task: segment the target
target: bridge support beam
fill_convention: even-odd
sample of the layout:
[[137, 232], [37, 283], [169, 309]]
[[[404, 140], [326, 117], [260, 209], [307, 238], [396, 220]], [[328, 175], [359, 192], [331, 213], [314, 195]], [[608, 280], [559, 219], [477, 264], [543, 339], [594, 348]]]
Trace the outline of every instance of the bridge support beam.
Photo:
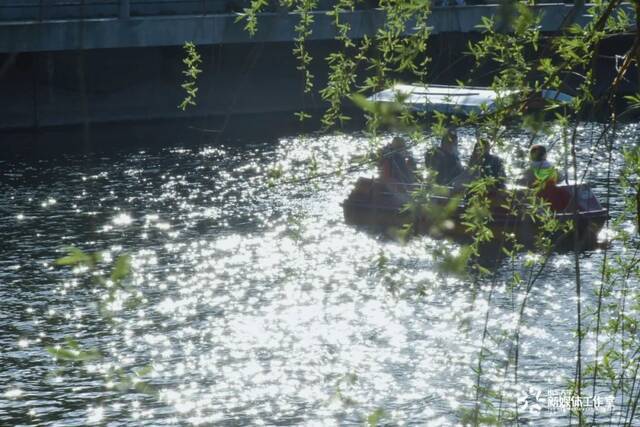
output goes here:
[[119, 0], [119, 18], [122, 19], [128, 19], [130, 16], [130, 0]]

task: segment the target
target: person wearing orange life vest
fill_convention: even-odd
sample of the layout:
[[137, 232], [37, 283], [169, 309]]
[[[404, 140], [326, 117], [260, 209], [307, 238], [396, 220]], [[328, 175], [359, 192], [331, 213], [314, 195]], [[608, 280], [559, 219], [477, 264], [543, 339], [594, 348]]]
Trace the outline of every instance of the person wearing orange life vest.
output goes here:
[[571, 196], [564, 188], [557, 187], [557, 183], [560, 179], [559, 173], [553, 165], [546, 159], [547, 151], [545, 146], [538, 144], [531, 146], [529, 151], [530, 163], [529, 168], [520, 182], [526, 185], [537, 190], [539, 196], [547, 201], [551, 206], [554, 211], [562, 211], [568, 206]]

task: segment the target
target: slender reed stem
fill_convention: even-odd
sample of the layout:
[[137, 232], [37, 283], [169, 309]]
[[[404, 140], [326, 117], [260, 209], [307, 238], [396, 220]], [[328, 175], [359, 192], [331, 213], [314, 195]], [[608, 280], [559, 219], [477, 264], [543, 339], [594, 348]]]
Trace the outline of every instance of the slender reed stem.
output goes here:
[[[575, 279], [576, 296], [577, 338], [576, 373], [575, 392], [580, 399], [582, 390], [582, 334], [581, 279], [579, 248], [579, 237], [578, 208], [577, 163], [576, 147], [577, 129], [575, 127], [571, 141], [571, 152], [574, 184], [573, 191], [573, 208], [574, 228], [573, 232], [574, 240], [574, 257]], [[578, 425], [583, 426], [582, 408], [579, 404], [577, 408]]]

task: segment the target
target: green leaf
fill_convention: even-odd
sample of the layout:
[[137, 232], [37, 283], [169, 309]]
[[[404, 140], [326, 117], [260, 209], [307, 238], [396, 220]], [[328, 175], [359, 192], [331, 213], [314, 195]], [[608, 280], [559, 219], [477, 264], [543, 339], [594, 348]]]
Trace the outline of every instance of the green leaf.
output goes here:
[[101, 257], [99, 253], [90, 254], [83, 251], [78, 248], [74, 247], [70, 247], [67, 249], [68, 255], [60, 258], [55, 261], [55, 264], [61, 266], [79, 266], [77, 265], [95, 266], [99, 262]]
[[298, 119], [301, 122], [312, 117], [312, 115], [303, 111], [299, 111], [301, 112], [295, 112], [294, 114]]
[[45, 347], [48, 353], [58, 360], [64, 361], [83, 362], [91, 361], [100, 359], [103, 357], [100, 351], [96, 349], [89, 349], [85, 350], [81, 349], [76, 341], [68, 339], [66, 346], [55, 347], [51, 346]]
[[131, 261], [130, 256], [126, 255], [120, 255], [116, 260], [113, 267], [110, 278], [115, 284], [121, 281], [129, 275], [131, 271]]
[[367, 422], [368, 426], [372, 427], [376, 427], [381, 419], [384, 415], [384, 411], [380, 408], [378, 408], [372, 413], [367, 417]]
[[149, 374], [153, 371], [153, 366], [150, 364], [139, 369], [134, 372], [136, 376], [141, 377], [145, 376]]
[[135, 391], [136, 389], [138, 392], [152, 396], [158, 396], [159, 393], [156, 387], [146, 382], [142, 381], [139, 381], [134, 384]]

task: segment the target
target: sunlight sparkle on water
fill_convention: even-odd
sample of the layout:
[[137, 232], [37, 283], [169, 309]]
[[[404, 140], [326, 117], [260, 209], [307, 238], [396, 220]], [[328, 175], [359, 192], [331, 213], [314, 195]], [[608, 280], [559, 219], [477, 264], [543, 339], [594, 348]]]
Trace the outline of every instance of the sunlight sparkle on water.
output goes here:
[[88, 409], [88, 413], [87, 422], [91, 424], [99, 423], [99, 422], [103, 421], [104, 417], [104, 408], [100, 406], [96, 407], [91, 407]]
[[[31, 322], [18, 333], [47, 340], [70, 333], [86, 348], [99, 347], [106, 359], [89, 365], [93, 375], [121, 371], [158, 388], [159, 401], [134, 390], [119, 394], [119, 378], [111, 376], [106, 393], [93, 382], [60, 371], [47, 380], [53, 401], [81, 397], [69, 404], [87, 409], [69, 423], [128, 423], [149, 418], [148, 425], [362, 425], [377, 408], [383, 408], [388, 425], [454, 425], [462, 410], [473, 406], [479, 350], [484, 347], [483, 380], [508, 394], [521, 387], [536, 385], [563, 387], [575, 366], [575, 312], [575, 288], [570, 275], [574, 256], [554, 253], [548, 267], [531, 288], [526, 309], [520, 311], [527, 285], [514, 286], [510, 262], [498, 260], [491, 281], [442, 273], [434, 262], [434, 247], [449, 255], [460, 254], [460, 245], [417, 236], [402, 244], [388, 237], [394, 233], [375, 232], [345, 225], [341, 204], [359, 177], [377, 174], [375, 163], [361, 163], [364, 155], [374, 150], [361, 135], [291, 137], [274, 144], [165, 150], [161, 154], [139, 153], [116, 160], [108, 172], [90, 165], [75, 176], [62, 167], [61, 172], [83, 190], [65, 194], [64, 186], [24, 196], [20, 207], [31, 223], [33, 206], [55, 194], [60, 203], [48, 204], [46, 220], [53, 234], [61, 227], [54, 214], [66, 215], [62, 233], [105, 253], [105, 265], [124, 252], [132, 254], [132, 288], [113, 295], [98, 286], [84, 286], [80, 278], [55, 269], [39, 264], [32, 292], [43, 292], [27, 304], [36, 310], [26, 314], [22, 306], [12, 316], [42, 317], [42, 326]], [[513, 333], [520, 324], [519, 387], [513, 385]], [[38, 346], [17, 334], [7, 344], [18, 353], [31, 353]], [[599, 271], [599, 257], [585, 261], [585, 283], [592, 284]], [[461, 151], [467, 157], [476, 136], [471, 128], [460, 131]], [[28, 266], [18, 258], [9, 261], [21, 269], [6, 272], [18, 284]], [[34, 245], [52, 245], [55, 254], [62, 239], [32, 237]], [[118, 310], [111, 319], [96, 321], [93, 315], [105, 306]], [[540, 256], [519, 253], [516, 261], [540, 262]], [[125, 292], [139, 292], [140, 300], [129, 307]], [[42, 386], [42, 372], [37, 370], [29, 385]], [[513, 171], [521, 167], [513, 154], [508, 165]], [[52, 277], [64, 284], [50, 293]], [[81, 214], [66, 212], [73, 201]], [[134, 374], [148, 365], [151, 369], [139, 378]], [[312, 165], [319, 179], [308, 179]], [[424, 147], [415, 147], [415, 156], [422, 156]], [[593, 352], [593, 343], [585, 343], [586, 352]], [[62, 349], [62, 339], [50, 344]], [[526, 148], [528, 138], [517, 136]], [[381, 135], [382, 144], [392, 135]]]
[[21, 389], [17, 388], [11, 388], [13, 389], [8, 389], [4, 394], [5, 397], [9, 399], [14, 399], [20, 397], [23, 393], [23, 391]]
[[132, 224], [133, 223], [133, 219], [130, 215], [125, 213], [122, 213], [117, 215], [112, 219], [112, 223], [117, 226], [127, 226]]

